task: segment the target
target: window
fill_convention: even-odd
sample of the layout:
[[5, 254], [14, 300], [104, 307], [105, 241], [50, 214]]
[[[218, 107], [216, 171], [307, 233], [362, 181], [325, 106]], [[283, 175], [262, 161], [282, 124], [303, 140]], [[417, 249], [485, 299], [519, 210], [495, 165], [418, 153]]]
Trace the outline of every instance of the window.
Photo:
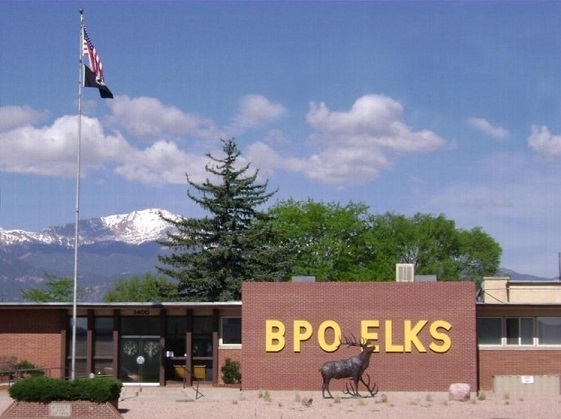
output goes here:
[[94, 340], [94, 357], [108, 359], [112, 359], [113, 355], [113, 317], [96, 317], [94, 324], [95, 335]]
[[506, 334], [506, 345], [533, 345], [534, 329], [534, 323], [533, 318], [505, 318], [506, 324], [505, 330]]
[[561, 317], [513, 317], [501, 318], [499, 317], [491, 318], [482, 317], [477, 319], [477, 336], [479, 345], [531, 346], [561, 345]]
[[187, 319], [184, 315], [175, 317], [167, 317], [166, 322], [166, 351], [170, 357], [185, 357], [187, 352], [186, 347]]
[[502, 318], [477, 318], [477, 331], [478, 343], [481, 345], [501, 345], [502, 341]]
[[[87, 337], [88, 321], [87, 317], [76, 317], [76, 357], [86, 357], [87, 351]], [[68, 347], [67, 352], [69, 356], [71, 356], [72, 348], [72, 317], [69, 317], [68, 336]]]
[[[82, 316], [76, 318], [76, 322], [75, 371], [76, 377], [87, 377], [88, 373], [86, 369], [87, 341], [88, 319]], [[69, 376], [71, 372], [72, 352], [72, 317], [69, 317], [68, 323], [67, 356], [66, 368]]]
[[561, 317], [539, 317], [536, 319], [537, 323], [537, 327], [538, 345], [561, 345]]
[[160, 318], [153, 316], [136, 316], [134, 317], [121, 317], [121, 335], [160, 335]]
[[220, 345], [241, 345], [241, 317], [221, 317], [221, 330]]

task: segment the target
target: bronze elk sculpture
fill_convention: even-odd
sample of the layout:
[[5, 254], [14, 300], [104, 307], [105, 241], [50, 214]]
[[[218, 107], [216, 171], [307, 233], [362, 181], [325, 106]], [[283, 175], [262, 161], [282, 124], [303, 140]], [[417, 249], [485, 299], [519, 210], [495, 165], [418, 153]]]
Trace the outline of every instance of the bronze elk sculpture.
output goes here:
[[376, 384], [370, 385], [370, 377], [367, 373], [368, 383], [363, 380], [362, 375], [369, 365], [371, 356], [375, 347], [368, 344], [372, 341], [362, 339], [359, 343], [353, 334], [351, 339], [345, 336], [345, 341], [340, 343], [347, 345], [347, 347], [356, 346], [361, 348], [361, 354], [346, 359], [335, 361], [327, 361], [319, 369], [323, 378], [322, 391], [323, 398], [325, 398], [325, 390], [329, 394], [329, 398], [333, 398], [329, 389], [329, 383], [332, 378], [337, 379], [346, 378], [350, 378], [352, 382], [350, 389], [347, 383], [345, 394], [349, 394], [353, 397], [361, 397], [358, 391], [358, 381], [363, 383], [372, 397], [378, 392]]

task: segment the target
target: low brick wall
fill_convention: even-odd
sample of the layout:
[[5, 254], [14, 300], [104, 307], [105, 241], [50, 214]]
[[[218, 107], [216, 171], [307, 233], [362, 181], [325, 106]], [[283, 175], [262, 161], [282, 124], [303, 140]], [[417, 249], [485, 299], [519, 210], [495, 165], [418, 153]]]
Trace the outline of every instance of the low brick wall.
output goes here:
[[493, 390], [493, 376], [510, 375], [530, 376], [549, 375], [561, 375], [561, 352], [556, 350], [523, 350], [525, 349], [515, 350], [509, 348], [509, 350], [479, 350], [480, 390]]
[[[54, 417], [80, 419], [107, 419], [122, 418], [122, 417], [115, 405], [117, 403], [97, 403], [86, 401], [77, 401], [69, 402], [63, 401], [50, 403], [20, 402], [15, 401], [0, 417], [4, 419], [41, 418], [50, 418]], [[66, 413], [70, 413], [69, 417]]]

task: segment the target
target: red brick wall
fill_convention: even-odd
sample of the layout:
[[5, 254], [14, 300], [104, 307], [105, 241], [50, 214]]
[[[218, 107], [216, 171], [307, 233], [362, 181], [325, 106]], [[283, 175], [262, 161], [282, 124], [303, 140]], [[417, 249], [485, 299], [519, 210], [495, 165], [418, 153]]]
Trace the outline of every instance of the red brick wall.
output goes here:
[[[324, 361], [342, 359], [358, 354], [359, 348], [341, 347], [334, 353], [324, 352], [318, 344], [317, 328], [324, 320], [333, 320], [339, 324], [343, 335], [360, 335], [360, 320], [380, 320], [377, 343], [381, 352], [373, 354], [367, 372], [382, 391], [446, 391], [453, 382], [465, 382], [476, 388], [475, 290], [473, 283], [447, 282], [425, 283], [404, 283], [386, 282], [348, 283], [333, 282], [329, 283], [244, 283], [242, 290], [243, 301], [242, 308], [242, 364], [243, 372], [242, 385], [244, 389], [321, 390], [322, 379], [318, 370]], [[403, 326], [405, 319], [415, 323], [421, 320], [429, 321], [418, 335], [427, 352], [422, 354], [413, 347], [411, 353], [387, 353], [385, 346], [388, 331], [384, 327], [384, 320], [392, 320], [393, 344], [403, 343]], [[451, 348], [444, 354], [433, 353], [428, 346], [434, 340], [429, 333], [429, 325], [436, 320], [445, 320], [453, 326], [447, 333], [451, 341]], [[266, 352], [265, 322], [272, 319], [282, 321], [286, 328], [286, 345], [281, 352]], [[310, 339], [301, 343], [301, 352], [295, 353], [293, 349], [293, 320], [307, 320], [312, 326], [314, 332]], [[332, 380], [330, 390], [343, 390], [347, 380]], [[334, 337], [326, 333], [326, 340], [333, 343]]]
[[54, 368], [49, 374], [54, 377], [59, 377], [61, 373], [62, 342], [61, 335], [62, 319], [66, 319], [65, 312], [60, 310], [45, 310], [15, 309], [13, 310], [1, 310], [0, 315], [0, 357], [7, 356], [17, 356], [17, 361], [26, 360], [39, 367]]
[[555, 350], [479, 350], [479, 366], [480, 390], [492, 390], [493, 386], [493, 376], [498, 375], [561, 375], [561, 351]]
[[[62, 401], [60, 402], [52, 402], [57, 404], [70, 405], [71, 414], [70, 418], [77, 419], [111, 419], [122, 418], [117, 408], [112, 403], [99, 403], [84, 401], [74, 401], [70, 402]], [[3, 419], [39, 418], [50, 418], [50, 410], [49, 403], [25, 402], [13, 402], [2, 415]]]

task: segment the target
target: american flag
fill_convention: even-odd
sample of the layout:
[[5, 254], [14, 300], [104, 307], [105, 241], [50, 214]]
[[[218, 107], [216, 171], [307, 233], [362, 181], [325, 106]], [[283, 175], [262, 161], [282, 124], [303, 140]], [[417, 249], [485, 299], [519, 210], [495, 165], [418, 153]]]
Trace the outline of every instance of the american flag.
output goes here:
[[88, 57], [90, 62], [91, 70], [95, 73], [97, 81], [104, 84], [103, 70], [103, 66], [98, 54], [90, 38], [85, 25], [83, 27], [83, 55]]

